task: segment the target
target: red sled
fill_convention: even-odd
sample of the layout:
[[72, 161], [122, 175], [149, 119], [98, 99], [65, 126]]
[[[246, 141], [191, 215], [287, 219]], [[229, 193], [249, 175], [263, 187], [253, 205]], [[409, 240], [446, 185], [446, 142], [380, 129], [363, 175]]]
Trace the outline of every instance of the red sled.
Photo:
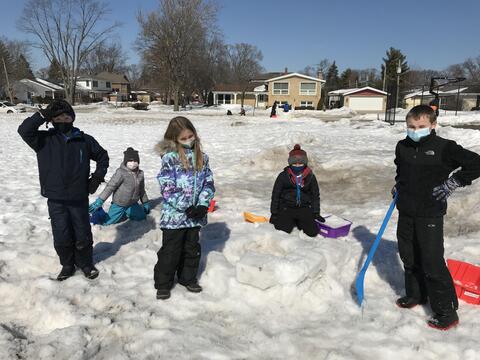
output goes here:
[[447, 259], [447, 266], [452, 276], [456, 292], [458, 298], [470, 304], [480, 305], [480, 267], [475, 265], [460, 261], [451, 259]]
[[208, 211], [210, 213], [215, 211], [216, 209], [216, 201], [212, 199], [209, 204]]

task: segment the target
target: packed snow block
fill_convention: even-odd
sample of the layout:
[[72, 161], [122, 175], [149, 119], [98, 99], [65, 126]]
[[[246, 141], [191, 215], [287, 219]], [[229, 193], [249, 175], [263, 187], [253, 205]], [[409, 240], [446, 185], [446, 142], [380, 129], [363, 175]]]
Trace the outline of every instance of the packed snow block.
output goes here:
[[451, 259], [447, 259], [447, 265], [453, 279], [457, 297], [470, 304], [480, 305], [480, 267], [461, 261]]
[[318, 229], [320, 235], [330, 238], [335, 238], [344, 236], [348, 235], [352, 222], [348, 220], [342, 218], [335, 215], [325, 216], [325, 221], [324, 223], [316, 221]]
[[280, 256], [250, 251], [245, 253], [236, 265], [236, 277], [238, 282], [256, 287], [263, 290], [279, 285], [298, 284], [302, 282], [307, 278], [314, 278], [318, 276], [320, 272], [324, 271], [326, 267], [326, 261], [324, 256], [318, 250], [309, 248], [299, 248], [285, 256]]

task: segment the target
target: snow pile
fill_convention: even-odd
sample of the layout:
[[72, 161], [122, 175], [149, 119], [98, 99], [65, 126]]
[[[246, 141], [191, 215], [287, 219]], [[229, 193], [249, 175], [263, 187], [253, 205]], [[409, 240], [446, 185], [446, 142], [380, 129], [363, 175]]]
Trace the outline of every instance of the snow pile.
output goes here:
[[[192, 108], [175, 113], [167, 106], [153, 104], [148, 112], [96, 105], [77, 114], [76, 125], [96, 138], [109, 152], [111, 160], [107, 180], [112, 176], [128, 145], [139, 150], [153, 211], [145, 222], [126, 222], [111, 227], [93, 226], [94, 257], [101, 274], [96, 281], [87, 281], [80, 273], [62, 283], [51, 280], [60, 269], [53, 246], [46, 202], [40, 197], [35, 155], [15, 133], [25, 114], [0, 115], [0, 124], [5, 134], [0, 149], [5, 165], [1, 167], [0, 218], [0, 358], [71, 359], [147, 359], [164, 358], [187, 359], [412, 359], [453, 359], [472, 360], [478, 357], [477, 331], [480, 326], [479, 307], [461, 303], [459, 312], [461, 325], [446, 334], [427, 328], [425, 321], [430, 314], [428, 306], [401, 311], [393, 303], [403, 292], [403, 272], [395, 238], [397, 216], [395, 212], [367, 274], [365, 288], [366, 301], [363, 309], [358, 308], [352, 284], [373, 242], [391, 198], [390, 192], [395, 174], [393, 163], [395, 144], [406, 135], [404, 124], [392, 126], [379, 121], [357, 121], [355, 116], [347, 119], [329, 117], [322, 119], [321, 111], [296, 115], [290, 119], [270, 119], [268, 111], [226, 117], [226, 108]], [[182, 286], [175, 286], [170, 300], [157, 302], [152, 279], [156, 253], [161, 246], [162, 234], [158, 227], [160, 196], [156, 177], [161, 161], [152, 148], [162, 137], [169, 120], [176, 115], [188, 116], [197, 128], [215, 176], [218, 210], [209, 215], [209, 223], [201, 232], [202, 255], [199, 283], [205, 288], [201, 294], [188, 293]], [[320, 183], [322, 215], [330, 213], [353, 222], [349, 235], [339, 239], [309, 238], [296, 229], [290, 235], [277, 231], [269, 224], [244, 223], [242, 211], [268, 216], [272, 185], [277, 175], [287, 164], [288, 152], [296, 142], [301, 144]], [[447, 257], [478, 264], [480, 229], [478, 215], [480, 208], [480, 184], [478, 180], [470, 187], [458, 189], [451, 198], [445, 224], [445, 253]], [[480, 131], [454, 128], [441, 123], [439, 134], [453, 139], [471, 150], [480, 151]], [[460, 114], [471, 122], [480, 122], [480, 115]]]

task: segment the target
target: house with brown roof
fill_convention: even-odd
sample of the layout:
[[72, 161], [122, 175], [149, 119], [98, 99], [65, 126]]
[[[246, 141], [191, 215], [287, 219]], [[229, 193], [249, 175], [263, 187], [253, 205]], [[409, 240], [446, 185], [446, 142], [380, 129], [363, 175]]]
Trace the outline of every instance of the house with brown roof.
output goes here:
[[96, 75], [96, 79], [101, 79], [111, 84], [111, 93], [109, 96], [109, 101], [128, 101], [131, 90], [130, 83], [126, 75], [107, 72], [102, 72]]
[[353, 110], [359, 112], [384, 112], [386, 108], [387, 92], [371, 87], [367, 86], [362, 88], [340, 89], [328, 92], [328, 100], [329, 108], [338, 108], [344, 106], [348, 107]]
[[322, 79], [297, 73], [290, 73], [286, 72], [282, 72], [261, 74], [253, 79], [245, 86], [238, 84], [219, 84], [215, 87], [213, 92], [214, 98], [214, 104], [218, 105], [223, 104], [240, 104], [241, 100], [242, 88], [246, 89], [244, 104], [260, 108], [264, 108], [271, 107], [275, 101], [280, 105], [287, 103], [291, 105], [295, 108], [312, 109], [318, 109], [320, 105], [322, 84], [326, 81]]

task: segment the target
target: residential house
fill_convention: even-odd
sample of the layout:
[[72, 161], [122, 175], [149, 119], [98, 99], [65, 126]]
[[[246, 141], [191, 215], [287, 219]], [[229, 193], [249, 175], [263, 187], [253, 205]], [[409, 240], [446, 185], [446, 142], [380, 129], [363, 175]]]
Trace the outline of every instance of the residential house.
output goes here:
[[287, 103], [296, 109], [319, 109], [321, 105], [321, 93], [322, 85], [326, 81], [318, 77], [313, 77], [297, 73], [287, 73], [276, 77], [268, 79], [265, 82], [267, 93], [267, 107], [271, 107], [275, 101], [280, 105]]
[[131, 98], [129, 96], [131, 92], [131, 88], [130, 83], [128, 79], [125, 75], [107, 72], [102, 72], [98, 74], [97, 73], [96, 78], [110, 83], [112, 92], [109, 96], [109, 101], [127, 101]]
[[[474, 108], [480, 107], [480, 93], [479, 89], [474, 86], [465, 86], [460, 88], [450, 87], [446, 87], [442, 90], [438, 91], [440, 102], [440, 109], [449, 110], [461, 110], [468, 111]], [[434, 99], [434, 95], [429, 93], [429, 89], [425, 87], [426, 88], [415, 90], [405, 96], [404, 101], [406, 108], [409, 109], [417, 105], [424, 104], [429, 104]]]
[[112, 85], [111, 81], [106, 79], [100, 78], [95, 75], [83, 75], [78, 77], [77, 82], [77, 87], [76, 91], [79, 96], [87, 96], [93, 100], [105, 100], [112, 91]]
[[32, 79], [23, 79], [14, 83], [13, 86], [14, 97], [16, 102], [29, 103], [37, 102], [37, 98], [44, 98], [57, 99], [65, 97], [65, 92], [63, 87], [59, 85], [49, 81], [39, 78]]
[[349, 107], [351, 109], [358, 112], [384, 112], [386, 108], [387, 94], [388, 93], [372, 87], [367, 86], [361, 88], [341, 89], [328, 92], [328, 100], [329, 108], [339, 108], [343, 106]]
[[275, 101], [280, 105], [287, 103], [291, 105], [295, 108], [312, 109], [318, 109], [320, 105], [322, 83], [326, 82], [321, 79], [297, 73], [290, 73], [286, 70], [283, 74], [279, 72], [262, 74], [252, 79], [243, 86], [239, 84], [220, 84], [216, 85], [213, 91], [214, 101], [214, 105], [225, 104], [241, 104], [242, 89], [245, 90], [245, 97], [244, 104], [256, 107], [263, 108], [271, 107]]

